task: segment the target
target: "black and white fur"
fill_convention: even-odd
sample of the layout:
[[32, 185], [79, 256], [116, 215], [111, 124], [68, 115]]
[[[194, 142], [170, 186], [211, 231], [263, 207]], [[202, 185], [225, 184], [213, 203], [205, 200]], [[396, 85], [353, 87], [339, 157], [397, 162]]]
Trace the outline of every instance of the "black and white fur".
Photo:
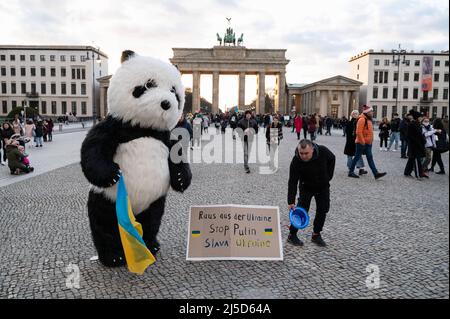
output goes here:
[[170, 186], [176, 191], [183, 192], [190, 184], [192, 175], [188, 164], [183, 162], [176, 164], [169, 159], [170, 150], [175, 142], [170, 140], [170, 131], [175, 127], [184, 107], [184, 89], [181, 82], [181, 75], [175, 67], [169, 64], [152, 58], [139, 56], [130, 51], [124, 51], [122, 58], [123, 63], [111, 80], [108, 92], [108, 116], [102, 121], [90, 130], [82, 145], [81, 152], [81, 164], [83, 173], [92, 185], [88, 201], [88, 213], [94, 244], [99, 255], [100, 262], [107, 266], [118, 266], [126, 264], [119, 234], [115, 205], [118, 177], [121, 171], [124, 178], [129, 198], [137, 221], [142, 224], [144, 241], [149, 249], [155, 254], [159, 249], [159, 244], [156, 238], [164, 211], [166, 195]]

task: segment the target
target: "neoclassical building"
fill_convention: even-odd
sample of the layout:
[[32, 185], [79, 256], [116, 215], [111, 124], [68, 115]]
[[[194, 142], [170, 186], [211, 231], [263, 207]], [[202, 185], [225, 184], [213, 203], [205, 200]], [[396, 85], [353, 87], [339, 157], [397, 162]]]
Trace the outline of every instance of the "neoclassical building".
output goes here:
[[309, 114], [316, 113], [323, 116], [328, 115], [337, 118], [344, 116], [349, 117], [352, 110], [359, 108], [359, 93], [360, 87], [363, 83], [340, 75], [332, 77], [309, 84], [287, 84], [288, 103], [291, 107], [290, 111]]

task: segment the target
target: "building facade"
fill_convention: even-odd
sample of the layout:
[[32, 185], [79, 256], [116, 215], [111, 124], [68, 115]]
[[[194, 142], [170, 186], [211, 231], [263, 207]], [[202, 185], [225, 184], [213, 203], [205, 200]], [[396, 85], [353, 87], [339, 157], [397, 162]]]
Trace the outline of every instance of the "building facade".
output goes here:
[[353, 109], [358, 109], [359, 103], [359, 90], [362, 83], [358, 81], [338, 75], [330, 78], [321, 80], [310, 84], [288, 84], [288, 100], [291, 106], [291, 110], [300, 113], [312, 114], [315, 113], [323, 116], [327, 115], [336, 118], [340, 118], [344, 116], [348, 118]]
[[96, 48], [89, 46], [35, 46], [13, 45], [0, 45], [0, 117], [5, 117], [15, 107], [26, 105], [35, 108], [43, 117], [57, 117], [71, 113], [79, 117], [91, 118], [94, 113], [93, 104], [96, 110], [95, 115], [99, 116], [99, 102], [100, 98], [98, 78], [108, 75], [108, 56]]
[[[442, 51], [438, 52], [432, 51], [427, 52], [423, 51], [418, 52], [410, 51], [394, 56], [391, 51], [379, 51], [369, 50], [352, 57], [349, 61], [351, 70], [350, 78], [362, 82], [359, 99], [361, 104], [373, 106], [375, 119], [380, 120], [384, 117], [391, 119], [393, 113], [397, 113], [401, 116], [412, 109], [422, 112], [433, 118], [448, 116], [449, 108], [449, 51]], [[400, 63], [395, 62], [399, 59]]]

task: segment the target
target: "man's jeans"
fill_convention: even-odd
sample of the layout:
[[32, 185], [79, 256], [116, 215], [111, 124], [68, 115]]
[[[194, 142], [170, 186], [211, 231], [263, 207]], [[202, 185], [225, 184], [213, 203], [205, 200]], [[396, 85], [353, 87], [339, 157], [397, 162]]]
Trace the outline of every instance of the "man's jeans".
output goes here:
[[389, 151], [391, 147], [395, 140], [395, 151], [396, 149], [397, 151], [400, 138], [400, 132], [391, 132], [390, 141], [388, 148]]
[[401, 142], [401, 157], [406, 157], [407, 155], [408, 142], [407, 139], [402, 139]]
[[[357, 162], [356, 167], [359, 169], [361, 169], [365, 167], [365, 165], [362, 157], [359, 158], [361, 159]], [[347, 155], [347, 166], [349, 170], [351, 169], [351, 165], [353, 160], [353, 156], [351, 156]]]
[[378, 173], [377, 169], [374, 162], [372, 152], [372, 145], [370, 144], [364, 144], [366, 145], [356, 143], [356, 152], [351, 165], [349, 173], [353, 173], [356, 166], [356, 165], [364, 153], [366, 155], [367, 161], [370, 168], [374, 176]]

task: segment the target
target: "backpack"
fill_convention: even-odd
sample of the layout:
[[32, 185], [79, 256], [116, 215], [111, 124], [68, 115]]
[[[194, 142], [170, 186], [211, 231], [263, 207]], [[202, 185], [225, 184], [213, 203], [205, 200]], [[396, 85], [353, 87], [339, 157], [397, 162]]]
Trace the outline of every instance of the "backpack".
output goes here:
[[444, 153], [448, 151], [449, 151], [449, 143], [447, 139], [447, 135], [445, 131], [442, 131], [442, 133], [438, 135], [438, 138], [436, 142], [436, 148], [439, 153]]

